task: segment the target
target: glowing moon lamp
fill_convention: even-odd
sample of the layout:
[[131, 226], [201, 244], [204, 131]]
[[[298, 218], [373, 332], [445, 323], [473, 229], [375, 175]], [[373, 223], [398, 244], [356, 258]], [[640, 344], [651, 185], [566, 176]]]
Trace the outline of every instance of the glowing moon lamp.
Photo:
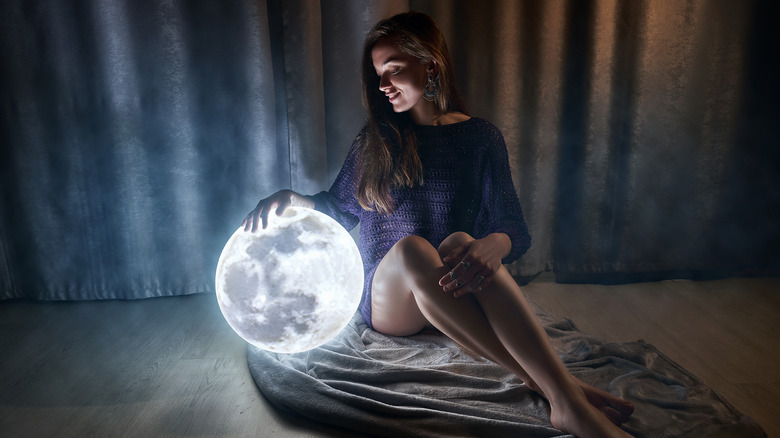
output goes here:
[[264, 230], [260, 228], [255, 232], [246, 232], [240, 227], [229, 239], [220, 256], [216, 273], [216, 295], [222, 313], [231, 327], [246, 341], [265, 350], [281, 353], [294, 353], [308, 350], [324, 344], [339, 334], [352, 318], [359, 304], [363, 287], [363, 267], [358, 249], [349, 233], [331, 217], [312, 209], [288, 207], [282, 216], [270, 215], [268, 227]]

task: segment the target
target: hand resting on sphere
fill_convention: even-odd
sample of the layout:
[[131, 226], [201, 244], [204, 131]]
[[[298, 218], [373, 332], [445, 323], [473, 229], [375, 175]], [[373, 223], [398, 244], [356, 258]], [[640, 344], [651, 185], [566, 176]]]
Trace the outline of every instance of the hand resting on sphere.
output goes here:
[[281, 216], [286, 208], [291, 206], [307, 208], [314, 208], [314, 202], [310, 199], [291, 190], [285, 189], [277, 192], [266, 198], [259, 201], [257, 205], [246, 217], [242, 223], [245, 231], [257, 232], [258, 224], [261, 223], [263, 229], [267, 228], [270, 214], [274, 210], [277, 216]]

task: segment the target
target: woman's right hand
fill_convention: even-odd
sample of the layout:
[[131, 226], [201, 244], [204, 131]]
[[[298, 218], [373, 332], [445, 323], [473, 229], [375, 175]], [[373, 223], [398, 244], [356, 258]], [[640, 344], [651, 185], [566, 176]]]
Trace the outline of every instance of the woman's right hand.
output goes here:
[[242, 223], [245, 231], [256, 231], [260, 222], [263, 229], [267, 228], [270, 213], [274, 210], [277, 216], [281, 216], [286, 208], [290, 206], [296, 206], [310, 208], [314, 208], [313, 202], [309, 199], [290, 190], [281, 190], [266, 198], [258, 202], [257, 206], [248, 214]]

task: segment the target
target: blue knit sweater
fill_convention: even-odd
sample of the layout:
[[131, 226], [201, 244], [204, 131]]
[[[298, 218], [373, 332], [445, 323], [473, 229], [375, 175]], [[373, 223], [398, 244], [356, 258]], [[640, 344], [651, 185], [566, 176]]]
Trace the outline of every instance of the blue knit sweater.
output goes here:
[[512, 244], [511, 251], [501, 262], [510, 264], [528, 250], [531, 240], [512, 181], [506, 148], [502, 134], [494, 125], [484, 119], [472, 118], [463, 122], [440, 126], [417, 126], [415, 130], [418, 140], [419, 153], [423, 166], [423, 185], [393, 189], [391, 194], [395, 204], [394, 213], [386, 215], [364, 210], [355, 197], [357, 183], [355, 177], [359, 140], [355, 141], [338, 176], [330, 189], [311, 196], [317, 210], [329, 215], [350, 230], [360, 223], [360, 235], [359, 246], [365, 270], [364, 290], [360, 310], [367, 324], [371, 327], [371, 286], [377, 265], [396, 242], [405, 236], [416, 235], [425, 238], [436, 248], [452, 232], [463, 231], [478, 239], [497, 232], [508, 234]]

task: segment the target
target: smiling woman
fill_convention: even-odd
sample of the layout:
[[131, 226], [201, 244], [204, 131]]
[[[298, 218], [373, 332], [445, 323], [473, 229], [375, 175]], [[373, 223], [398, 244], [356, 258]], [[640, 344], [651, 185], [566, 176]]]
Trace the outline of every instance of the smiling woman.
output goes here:
[[[361, 247], [370, 266], [376, 266], [393, 245], [411, 232], [433, 244], [473, 220], [480, 225], [467, 234], [476, 240], [492, 234], [494, 222], [477, 220], [487, 193], [500, 193], [495, 206], [515, 208], [515, 192], [535, 245], [505, 268], [522, 282], [543, 271], [553, 271], [558, 282], [610, 282], [780, 273], [780, 185], [777, 110], [779, 63], [774, 62], [780, 30], [770, 2], [571, 1], [410, 2], [436, 18], [452, 54], [452, 65], [435, 50], [441, 46], [433, 33], [421, 39], [434, 45], [411, 47], [407, 38], [396, 40], [400, 51], [437, 66], [428, 89], [443, 112], [428, 126], [414, 124], [410, 111], [396, 113], [381, 85], [370, 51], [361, 52], [365, 36], [378, 20], [402, 11], [409, 2], [352, 0], [191, 2], [112, 0], [53, 2], [45, 0], [3, 0], [0, 9], [0, 254], [0, 297], [16, 309], [17, 300], [126, 300], [214, 291], [214, 268], [223, 245], [248, 207], [282, 187], [317, 194], [307, 199], [322, 210], [339, 200], [317, 192], [329, 188], [345, 162], [361, 164], [338, 185], [361, 216]], [[0, 340], [26, 340], [48, 322], [53, 332], [77, 341], [82, 357], [102, 367], [106, 364], [88, 353], [93, 342], [106, 346], [106, 357], [118, 367], [105, 375], [108, 382], [136, 353], [127, 344], [163, 341], [171, 331], [137, 319], [162, 303], [125, 303], [134, 311], [116, 310], [126, 318], [123, 327], [110, 320], [88, 331], [106, 341], [88, 341], [42, 313]], [[37, 369], [19, 361], [28, 355], [8, 353], [0, 363], [24, 375], [10, 374], [4, 395], [25, 397]], [[43, 335], [44, 342], [22, 342], [24, 348], [41, 345], [51, 387], [70, 393], [81, 384], [61, 385], [60, 349]], [[162, 347], [130, 374], [143, 377], [149, 364], [162, 373], [181, 372], [175, 363], [159, 366], [171, 350]], [[93, 406], [129, 406], [124, 397], [104, 404], [100, 384], [85, 399], [84, 424], [91, 425]], [[36, 409], [55, 400], [42, 389], [34, 403], [18, 399], [18, 407], [31, 407], [29, 425], [52, 413]], [[352, 140], [366, 119], [361, 102], [360, 60], [366, 60], [366, 108], [377, 123], [364, 126], [351, 153]], [[572, 291], [594, 307], [593, 319], [610, 312], [583, 286]], [[715, 314], [725, 317], [754, 299], [737, 293]], [[153, 416], [131, 415], [150, 424], [166, 425], [176, 409], [162, 413], [150, 405]], [[417, 214], [394, 228], [362, 207], [398, 217]], [[73, 319], [77, 325], [91, 322], [102, 303], [83, 303], [88, 310]], [[503, 227], [517, 258], [529, 242], [508, 235], [514, 227]], [[357, 216], [334, 207], [330, 212], [343, 224], [355, 226]], [[453, 99], [452, 76], [456, 76], [470, 108]], [[478, 271], [457, 300], [472, 299], [479, 282]], [[197, 381], [191, 378], [167, 394], [154, 394], [155, 403]], [[490, 164], [506, 161], [515, 191], [505, 190], [506, 168]], [[480, 117], [449, 124], [446, 117], [457, 113]], [[371, 321], [370, 282], [366, 282], [365, 316]], [[154, 393], [158, 385], [131, 381], [127, 384]], [[469, 280], [457, 261], [455, 284]], [[670, 300], [662, 308], [687, 321]], [[389, 148], [362, 148], [385, 138]], [[412, 186], [427, 187], [426, 196], [416, 196]], [[29, 303], [32, 308], [51, 309], [51, 303]], [[204, 379], [203, 391], [210, 392], [211, 377]], [[453, 193], [466, 202], [448, 202]]]
[[395, 112], [399, 113], [409, 111], [416, 124], [423, 125], [432, 123], [432, 116], [423, 112], [430, 108], [422, 98], [427, 81], [425, 77], [437, 75], [436, 65], [435, 61], [428, 61], [427, 65], [416, 58], [400, 51], [396, 44], [388, 40], [383, 40], [375, 45], [372, 52], [374, 66], [380, 79], [379, 90], [385, 93]]
[[516, 282], [502, 265], [520, 257], [530, 247], [530, 238], [513, 184], [503, 137], [498, 129], [487, 121], [466, 115], [450, 72], [448, 48], [436, 23], [424, 13], [409, 12], [379, 22], [367, 36], [363, 54], [363, 91], [369, 119], [330, 190], [310, 197], [284, 190], [260, 201], [244, 222], [245, 229], [265, 228], [271, 213], [283, 214], [290, 205], [308, 206], [329, 214], [350, 229], [360, 222], [361, 250], [366, 274], [360, 311], [368, 327], [390, 336], [412, 336], [431, 324], [462, 345], [516, 374], [527, 386], [547, 398], [551, 405], [550, 421], [556, 428], [583, 437], [627, 437], [619, 427], [633, 412], [633, 404], [575, 379], [562, 363]]

